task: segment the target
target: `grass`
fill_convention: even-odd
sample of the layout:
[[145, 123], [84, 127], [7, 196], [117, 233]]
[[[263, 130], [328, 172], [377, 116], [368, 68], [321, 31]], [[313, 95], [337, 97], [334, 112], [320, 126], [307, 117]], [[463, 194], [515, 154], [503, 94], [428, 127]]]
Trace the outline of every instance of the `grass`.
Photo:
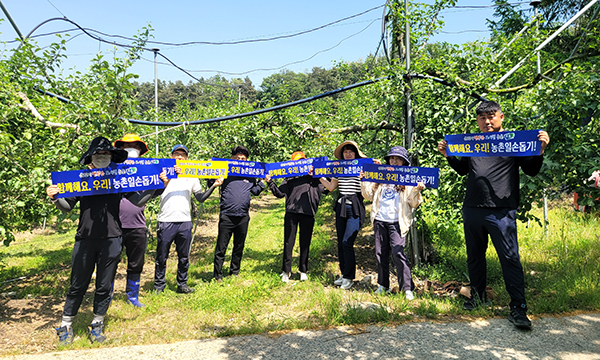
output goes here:
[[[500, 268], [493, 246], [488, 249], [488, 280], [496, 295], [492, 307], [467, 314], [462, 309], [462, 303], [459, 299], [421, 292], [415, 301], [409, 302], [399, 295], [374, 296], [375, 283], [345, 291], [331, 285], [338, 273], [335, 257], [336, 251], [333, 216], [329, 197], [321, 206], [317, 218], [310, 256], [309, 282], [298, 282], [296, 245], [292, 281], [286, 285], [280, 281], [284, 211], [282, 200], [261, 197], [255, 199], [240, 277], [228, 277], [220, 284], [212, 281], [212, 261], [216, 224], [214, 220], [200, 227], [193, 245], [189, 284], [196, 288], [196, 292], [188, 296], [175, 293], [176, 255], [173, 248], [168, 262], [167, 277], [168, 290], [158, 295], [152, 293], [155, 243], [150, 242], [142, 282], [142, 300], [147, 306], [139, 310], [125, 303], [123, 279], [126, 264], [119, 264], [115, 297], [106, 319], [110, 346], [164, 343], [204, 338], [287, 331], [295, 329], [315, 329], [341, 325], [390, 324], [419, 320], [429, 321], [466, 316], [506, 316], [508, 300]], [[600, 221], [597, 216], [575, 212], [568, 207], [557, 207], [550, 211], [550, 234], [547, 239], [538, 224], [519, 224], [520, 251], [525, 272], [527, 297], [532, 314], [600, 310]], [[68, 284], [74, 228], [66, 233], [20, 239], [9, 246], [0, 249], [0, 258], [4, 262], [0, 272], [0, 293], [7, 294], [0, 302], [0, 327], [17, 325], [37, 336], [23, 336], [15, 341], [18, 345], [2, 344], [0, 356], [37, 351], [49, 351], [56, 348], [56, 336], [52, 327], [57, 325]], [[437, 228], [431, 232], [436, 247], [438, 263], [414, 270], [414, 276], [419, 279], [466, 282], [465, 250], [461, 242], [461, 227]], [[71, 348], [93, 347], [85, 337], [87, 326], [91, 320], [92, 284], [74, 324], [76, 340]], [[33, 301], [42, 304], [24, 316], [14, 308]], [[207, 216], [217, 214], [215, 197], [206, 204]], [[364, 228], [364, 242], [372, 241], [371, 228]], [[430, 229], [435, 219], [424, 217]], [[229, 250], [224, 272], [228, 270]], [[7, 282], [22, 277], [26, 279]], [[436, 242], [436, 237], [445, 239]]]

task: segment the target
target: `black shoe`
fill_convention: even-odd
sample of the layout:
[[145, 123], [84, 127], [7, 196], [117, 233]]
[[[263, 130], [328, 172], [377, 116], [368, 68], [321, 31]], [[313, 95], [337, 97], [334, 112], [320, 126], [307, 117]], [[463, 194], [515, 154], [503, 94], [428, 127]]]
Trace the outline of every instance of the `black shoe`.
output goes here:
[[463, 302], [463, 309], [468, 311], [472, 311], [480, 306], [487, 306], [491, 305], [491, 303], [487, 298], [483, 301], [481, 301], [480, 297], [476, 295], [475, 295]]
[[527, 310], [526, 306], [522, 305], [521, 307], [515, 307], [517, 306], [512, 307], [508, 316], [508, 320], [516, 327], [518, 328], [530, 330], [532, 326], [531, 322], [528, 318], [526, 314]]
[[71, 326], [65, 326], [67, 325], [60, 327], [55, 329], [59, 338], [59, 341], [60, 345], [64, 346], [71, 345], [73, 341], [74, 337], [73, 330]]
[[93, 343], [97, 342], [98, 343], [102, 343], [106, 340], [106, 336], [103, 333], [103, 322], [92, 323], [88, 328], [88, 334], [91, 341]]
[[190, 294], [194, 292], [195, 291], [194, 289], [189, 287], [186, 285], [181, 285], [183, 286], [178, 286], [176, 291], [177, 293], [186, 294]]

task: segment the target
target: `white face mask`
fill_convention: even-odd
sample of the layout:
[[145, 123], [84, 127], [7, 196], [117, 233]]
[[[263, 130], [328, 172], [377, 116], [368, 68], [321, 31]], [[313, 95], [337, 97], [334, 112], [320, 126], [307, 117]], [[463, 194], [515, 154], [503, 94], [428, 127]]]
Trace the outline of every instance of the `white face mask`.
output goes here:
[[104, 168], [108, 167], [110, 163], [112, 158], [112, 154], [95, 154], [91, 156], [92, 165], [93, 164], [95, 168]]
[[124, 150], [128, 152], [128, 158], [137, 158], [140, 156], [140, 152], [138, 149], [132, 148], [125, 148]]

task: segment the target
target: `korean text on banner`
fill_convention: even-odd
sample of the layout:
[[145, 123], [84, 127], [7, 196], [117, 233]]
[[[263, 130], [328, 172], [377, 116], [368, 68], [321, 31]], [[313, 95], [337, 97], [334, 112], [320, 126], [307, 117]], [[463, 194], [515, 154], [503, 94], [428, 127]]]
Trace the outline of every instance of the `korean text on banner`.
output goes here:
[[541, 142], [537, 137], [540, 130], [527, 130], [523, 131], [511, 131], [480, 133], [472, 134], [445, 135], [445, 139], [447, 143], [447, 156], [477, 157], [500, 156], [531, 156], [540, 155], [541, 151]]
[[363, 176], [362, 181], [391, 184], [416, 186], [418, 182], [422, 182], [427, 188], [438, 188], [439, 184], [439, 169], [435, 168], [400, 166], [371, 164], [365, 164], [363, 167]]
[[228, 176], [228, 163], [225, 161], [202, 161], [182, 160], [178, 160], [176, 164], [180, 167], [182, 171], [179, 177], [203, 178], [210, 179], [215, 179], [221, 177], [221, 176], [225, 178]]
[[92, 169], [58, 172], [51, 172], [52, 183], [59, 187], [59, 192], [57, 198], [108, 194], [157, 189], [165, 188], [159, 176], [163, 169], [167, 171], [167, 178], [176, 178], [177, 175], [174, 170], [175, 159], [140, 159], [128, 159], [124, 163], [118, 164], [111, 163], [110, 167], [99, 169]]
[[321, 157], [319, 158], [312, 158], [289, 161], [283, 162], [269, 163], [265, 164], [265, 169], [267, 173], [272, 179], [279, 178], [286, 178], [298, 176], [308, 175], [312, 166], [313, 162], [318, 161], [324, 161], [328, 160], [328, 157]]
[[364, 164], [373, 164], [373, 158], [360, 158], [362, 159], [326, 161], [315, 161], [313, 164], [313, 177], [346, 177], [359, 176]]
[[264, 178], [266, 173], [265, 168], [265, 163], [260, 162], [248, 161], [235, 160], [231, 159], [217, 158], [211, 158], [212, 161], [224, 161], [228, 162], [228, 177], [234, 176], [252, 178]]

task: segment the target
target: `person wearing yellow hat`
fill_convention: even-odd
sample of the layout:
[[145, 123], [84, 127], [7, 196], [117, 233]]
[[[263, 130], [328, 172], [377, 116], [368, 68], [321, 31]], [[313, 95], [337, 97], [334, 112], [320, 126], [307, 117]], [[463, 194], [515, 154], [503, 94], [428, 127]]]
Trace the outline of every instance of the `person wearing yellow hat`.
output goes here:
[[[339, 286], [346, 291], [353, 285], [356, 269], [355, 251], [353, 246], [359, 230], [364, 222], [366, 213], [361, 190], [361, 183], [360, 176], [354, 176], [352, 177], [345, 177], [333, 178], [329, 180], [325, 178], [319, 178], [322, 184], [330, 191], [340, 188], [338, 198], [335, 202], [334, 207], [336, 215], [336, 226], [338, 245], [338, 254], [340, 269], [342, 273], [340, 277], [333, 284]], [[367, 158], [365, 154], [361, 152], [356, 142], [348, 140], [340, 144], [334, 151], [334, 155], [337, 159], [344, 160], [351, 160], [361, 158]]]
[[[136, 307], [141, 307], [146, 306], [139, 301], [140, 278], [145, 260], [145, 254], [147, 246], [147, 233], [146, 220], [144, 214], [145, 207], [139, 207], [134, 205], [127, 198], [122, 198], [120, 204], [120, 219], [122, 226], [123, 236], [123, 245], [127, 258], [127, 275], [126, 288], [127, 302]], [[121, 149], [127, 151], [128, 158], [136, 158], [148, 152], [148, 147], [137, 134], [128, 133], [114, 143], [115, 148]]]
[[[282, 272], [281, 276], [283, 282], [288, 282], [291, 274], [292, 258], [293, 248], [295, 244], [296, 234], [299, 227], [299, 234], [300, 252], [299, 263], [300, 281], [305, 281], [309, 278], [307, 276], [309, 252], [316, 214], [321, 196], [326, 191], [324, 187], [317, 178], [313, 178], [312, 174], [284, 179], [279, 186], [267, 175], [266, 178], [267, 184], [274, 196], [281, 198], [286, 197], [284, 224], [284, 242]], [[301, 151], [297, 151], [292, 154], [291, 159], [294, 160], [306, 159], [305, 154]]]

